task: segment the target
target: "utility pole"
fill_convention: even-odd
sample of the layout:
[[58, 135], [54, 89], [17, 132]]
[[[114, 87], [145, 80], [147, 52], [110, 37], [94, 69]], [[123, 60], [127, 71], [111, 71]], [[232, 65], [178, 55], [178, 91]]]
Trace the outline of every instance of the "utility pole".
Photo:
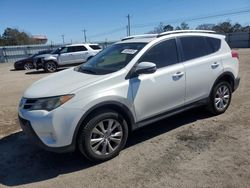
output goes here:
[[88, 30], [84, 29], [82, 30], [80, 31], [82, 31], [84, 35], [84, 39], [85, 43], [87, 42], [86, 31]]
[[63, 45], [64, 43], [64, 39], [65, 35], [63, 33], [61, 36], [63, 41]]
[[128, 19], [128, 23], [127, 28], [128, 26], [127, 32], [128, 30], [128, 36], [132, 35], [131, 34], [130, 29], [131, 29], [130, 20], [130, 14], [128, 14], [127, 19]]

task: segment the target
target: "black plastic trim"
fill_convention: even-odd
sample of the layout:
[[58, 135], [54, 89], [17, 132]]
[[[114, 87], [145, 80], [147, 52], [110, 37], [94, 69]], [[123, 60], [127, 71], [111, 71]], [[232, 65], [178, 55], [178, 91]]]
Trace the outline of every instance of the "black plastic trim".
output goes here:
[[188, 110], [193, 108], [205, 105], [209, 102], [209, 100], [208, 98], [204, 98], [204, 99], [199, 100], [195, 102], [182, 106], [179, 107], [175, 109], [164, 112], [160, 114], [158, 114], [152, 117], [145, 119], [141, 121], [137, 122], [138, 128], [142, 127], [155, 122], [166, 118], [171, 116]]

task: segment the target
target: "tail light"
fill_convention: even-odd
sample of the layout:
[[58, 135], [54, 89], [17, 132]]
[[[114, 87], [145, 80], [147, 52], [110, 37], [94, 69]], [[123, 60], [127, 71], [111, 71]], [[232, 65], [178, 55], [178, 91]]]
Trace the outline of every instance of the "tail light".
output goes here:
[[236, 58], [239, 59], [239, 55], [238, 52], [234, 51], [231, 51], [232, 57], [232, 58]]

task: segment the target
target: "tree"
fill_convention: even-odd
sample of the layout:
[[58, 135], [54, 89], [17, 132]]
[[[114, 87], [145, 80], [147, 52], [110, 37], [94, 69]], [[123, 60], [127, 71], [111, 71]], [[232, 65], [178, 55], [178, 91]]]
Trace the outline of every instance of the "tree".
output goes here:
[[232, 25], [230, 21], [224, 21], [226, 22], [222, 22], [214, 26], [213, 29], [214, 31], [222, 33], [229, 33], [233, 32]]
[[183, 22], [179, 25], [181, 26], [178, 26], [174, 29], [177, 30], [186, 30], [190, 29], [190, 28], [187, 23]]
[[198, 30], [212, 30], [215, 25], [216, 24], [202, 24], [200, 25], [199, 25], [195, 28]]
[[147, 33], [154, 34], [160, 33], [164, 32], [164, 26], [162, 22], [160, 22], [158, 26], [154, 28], [155, 29]]
[[39, 42], [35, 40], [27, 33], [22, 31], [22, 32], [15, 28], [6, 28], [4, 31], [4, 32], [0, 38], [0, 45], [20, 45], [35, 44], [39, 43]]
[[164, 26], [163, 30], [166, 31], [173, 31], [174, 29], [174, 27], [168, 24], [169, 25]]

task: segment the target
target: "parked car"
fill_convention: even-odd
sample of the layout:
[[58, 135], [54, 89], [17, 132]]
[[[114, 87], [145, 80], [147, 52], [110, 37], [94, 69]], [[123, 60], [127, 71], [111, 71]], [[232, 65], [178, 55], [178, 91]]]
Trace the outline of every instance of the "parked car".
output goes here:
[[43, 54], [47, 54], [52, 52], [54, 50], [42, 50], [44, 51], [40, 51], [37, 53], [32, 55], [27, 58], [22, 59], [15, 62], [14, 64], [14, 68], [17, 70], [29, 70], [34, 68], [33, 63], [33, 59], [37, 56]]
[[97, 44], [74, 44], [70, 45], [67, 45], [63, 47], [59, 48], [50, 54], [45, 54], [37, 56], [35, 57], [33, 62], [34, 66], [37, 70], [42, 68], [43, 69], [47, 72], [54, 72], [56, 71], [58, 67], [77, 65], [85, 62], [94, 56], [99, 52], [101, 51], [101, 47]]
[[155, 122], [159, 120], [195, 107], [204, 106], [216, 115], [224, 113], [230, 105], [232, 94], [237, 88], [240, 82], [239, 71], [239, 57], [237, 52], [231, 51], [223, 36], [210, 31], [201, 31], [192, 30], [188, 31], [177, 31], [167, 32], [156, 35], [143, 35], [129, 37], [107, 48], [82, 65], [62, 71], [38, 81], [25, 91], [19, 106], [19, 118], [22, 129], [39, 145], [45, 149], [57, 152], [69, 152], [78, 148], [84, 156], [93, 161], [103, 161], [108, 160], [118, 155], [126, 143], [129, 133], [136, 129]]

